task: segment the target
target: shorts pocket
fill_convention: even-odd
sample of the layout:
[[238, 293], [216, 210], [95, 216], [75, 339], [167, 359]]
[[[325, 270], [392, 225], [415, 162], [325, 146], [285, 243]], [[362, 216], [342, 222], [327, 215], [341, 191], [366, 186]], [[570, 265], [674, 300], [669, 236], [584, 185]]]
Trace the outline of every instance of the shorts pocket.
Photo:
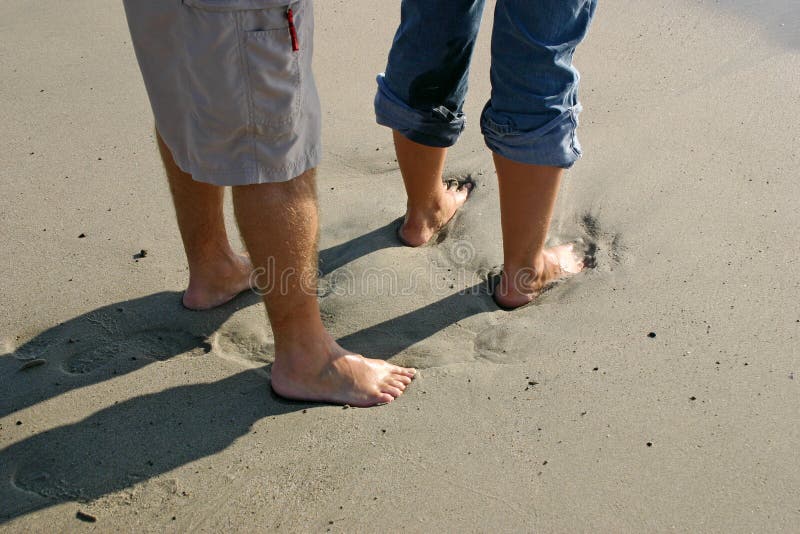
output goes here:
[[244, 51], [252, 109], [251, 115], [258, 135], [279, 136], [291, 133], [301, 111], [302, 83], [302, 70], [300, 66], [300, 55], [302, 51], [293, 52], [290, 35], [287, 28], [280, 29], [249, 31], [244, 32]]

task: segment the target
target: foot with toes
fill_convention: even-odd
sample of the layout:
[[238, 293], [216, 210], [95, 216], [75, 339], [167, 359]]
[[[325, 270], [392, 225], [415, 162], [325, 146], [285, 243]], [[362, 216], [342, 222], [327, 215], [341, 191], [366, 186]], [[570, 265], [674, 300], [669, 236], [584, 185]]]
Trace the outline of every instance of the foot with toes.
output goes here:
[[283, 347], [276, 351], [276, 359], [273, 365], [271, 382], [274, 392], [287, 399], [322, 402], [361, 407], [367, 407], [392, 402], [402, 394], [415, 376], [416, 370], [394, 365], [382, 360], [371, 359], [346, 351], [325, 333], [314, 339], [303, 339], [289, 347]]
[[577, 252], [574, 242], [549, 248], [543, 250], [541, 256], [534, 261], [533, 265], [524, 267], [504, 266], [500, 281], [494, 289], [493, 298], [499, 308], [509, 311], [531, 303], [541, 293], [557, 281], [573, 276], [584, 270], [586, 265], [583, 255]]

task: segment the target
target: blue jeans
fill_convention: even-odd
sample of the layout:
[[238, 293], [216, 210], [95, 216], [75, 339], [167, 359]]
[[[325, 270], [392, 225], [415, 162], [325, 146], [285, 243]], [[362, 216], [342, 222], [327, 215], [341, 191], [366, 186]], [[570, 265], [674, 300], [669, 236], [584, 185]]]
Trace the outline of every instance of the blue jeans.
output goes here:
[[[577, 116], [581, 109], [577, 95], [579, 74], [572, 64], [573, 51], [586, 34], [598, 0], [497, 0], [491, 48], [491, 96], [482, 113], [481, 128], [487, 146], [496, 153], [517, 162], [568, 168], [580, 157], [581, 151], [576, 134]], [[467, 90], [468, 70], [486, 0], [403, 0], [400, 25], [395, 36], [385, 73], [378, 76], [378, 90], [375, 100], [377, 122], [398, 131], [412, 141], [432, 147], [450, 147], [456, 142], [465, 126], [463, 106]]]

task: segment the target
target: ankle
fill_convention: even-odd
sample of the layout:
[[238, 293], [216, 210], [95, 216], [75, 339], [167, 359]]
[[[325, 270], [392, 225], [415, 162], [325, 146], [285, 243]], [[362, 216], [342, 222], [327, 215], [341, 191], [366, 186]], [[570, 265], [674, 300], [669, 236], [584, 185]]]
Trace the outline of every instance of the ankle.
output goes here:
[[298, 375], [317, 374], [330, 363], [334, 355], [340, 349], [333, 337], [323, 328], [313, 328], [311, 332], [307, 327], [303, 333], [292, 332], [294, 333], [283, 332], [275, 336], [275, 365], [280, 373], [292, 375]]
[[315, 344], [328, 341], [333, 339], [322, 324], [318, 308], [314, 309], [303, 310], [303, 306], [298, 306], [282, 317], [274, 313], [269, 314], [269, 319], [275, 342], [276, 350], [283, 348], [289, 349], [307, 344]]
[[408, 225], [423, 226], [431, 222], [435, 222], [443, 216], [448, 209], [447, 199], [443, 198], [437, 198], [435, 199], [429, 199], [423, 202], [413, 202], [409, 201], [407, 205], [407, 221]]
[[524, 294], [534, 293], [540, 290], [543, 284], [542, 282], [544, 274], [544, 259], [540, 253], [532, 261], [524, 262], [510, 262], [505, 264], [503, 270], [503, 288], [505, 292], [512, 291]]
[[421, 196], [419, 195], [415, 198], [409, 197], [407, 201], [407, 210], [420, 213], [429, 213], [447, 209], [449, 199], [447, 191], [444, 187], [440, 187]]
[[189, 262], [190, 278], [212, 281], [241, 275], [245, 268], [242, 258], [231, 250], [216, 251], [207, 253], [198, 258], [194, 258]]

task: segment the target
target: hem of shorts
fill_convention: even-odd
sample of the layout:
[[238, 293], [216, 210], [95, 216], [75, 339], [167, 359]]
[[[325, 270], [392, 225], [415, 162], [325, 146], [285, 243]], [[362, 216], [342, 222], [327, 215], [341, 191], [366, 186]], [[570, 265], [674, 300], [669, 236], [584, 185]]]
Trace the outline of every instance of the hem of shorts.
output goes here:
[[266, 167], [259, 164], [243, 168], [224, 170], [211, 170], [200, 167], [193, 169], [180, 164], [178, 166], [185, 172], [191, 175], [194, 181], [221, 186], [239, 186], [287, 182], [318, 166], [321, 159], [321, 151], [317, 149], [307, 153], [302, 157], [287, 165], [279, 167]]

